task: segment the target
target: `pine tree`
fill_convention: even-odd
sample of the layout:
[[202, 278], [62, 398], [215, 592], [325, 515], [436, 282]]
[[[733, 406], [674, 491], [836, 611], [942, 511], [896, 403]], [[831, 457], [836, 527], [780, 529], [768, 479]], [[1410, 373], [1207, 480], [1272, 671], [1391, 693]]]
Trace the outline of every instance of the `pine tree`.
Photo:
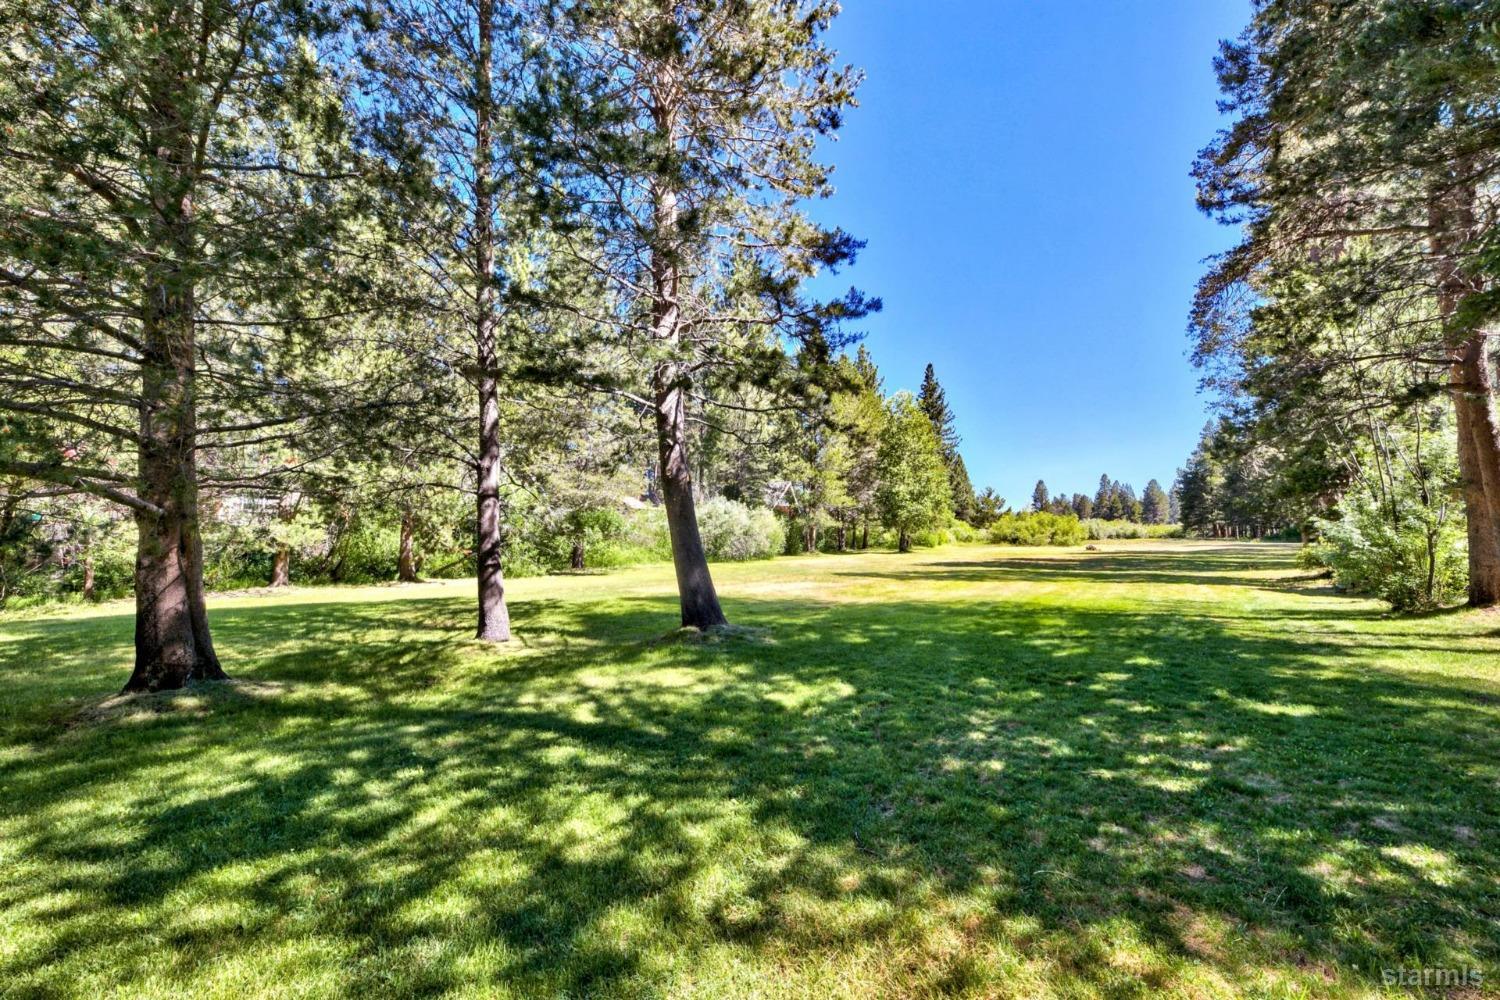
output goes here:
[[1170, 501], [1166, 492], [1156, 479], [1150, 479], [1141, 500], [1141, 517], [1144, 524], [1158, 525], [1168, 523], [1170, 515]]
[[135, 665], [127, 690], [161, 690], [225, 676], [211, 638], [204, 596], [200, 492], [208, 464], [258, 440], [304, 428], [324, 407], [358, 408], [353, 392], [330, 370], [313, 385], [299, 379], [328, 323], [318, 318], [350, 310], [329, 284], [347, 271], [334, 255], [355, 238], [357, 214], [346, 200], [350, 142], [344, 95], [316, 53], [337, 24], [323, 4], [291, 0], [222, 0], [212, 3], [55, 4], [47, 0], [17, 0], [6, 7], [6, 42], [0, 45], [0, 159], [0, 412], [48, 422], [37, 434], [0, 443], [0, 472], [98, 496], [132, 511], [137, 527]]
[[946, 393], [936, 378], [934, 367], [930, 362], [925, 369], [918, 400], [919, 405], [932, 423], [943, 451], [945, 464], [948, 468], [955, 516], [966, 521], [972, 515], [974, 491], [958, 448], [962, 440], [956, 431], [955, 417], [946, 399]]
[[1034, 489], [1031, 502], [1031, 510], [1038, 512], [1045, 511], [1048, 507], [1050, 499], [1050, 493], [1044, 481], [1039, 480]]
[[975, 514], [972, 522], [975, 527], [986, 528], [992, 525], [1005, 512], [1006, 502], [1004, 498], [999, 496], [992, 487], [987, 487], [975, 496]]
[[962, 521], [972, 523], [975, 510], [975, 492], [962, 456], [955, 454], [954, 459], [949, 468], [950, 491], [953, 501], [953, 512], [955, 517]]
[[1116, 497], [1113, 482], [1107, 474], [1101, 476], [1097, 490], [1093, 500], [1093, 516], [1105, 520], [1113, 520], [1117, 518], [1115, 501]]
[[710, 573], [697, 521], [692, 455], [692, 411], [715, 403], [700, 387], [707, 371], [738, 372], [747, 381], [770, 385], [789, 364], [784, 339], [826, 351], [838, 346], [837, 325], [879, 307], [856, 292], [829, 304], [806, 301], [805, 279], [851, 260], [861, 244], [846, 233], [816, 226], [802, 210], [806, 201], [830, 194], [829, 169], [814, 160], [819, 138], [835, 133], [860, 81], [857, 72], [840, 68], [823, 38], [838, 8], [834, 3], [752, 0], [727, 6], [712, 0], [623, 0], [607, 4], [575, 0], [558, 4], [546, 20], [557, 72], [547, 83], [559, 116], [548, 123], [554, 151], [569, 156], [566, 188], [574, 193], [598, 252], [589, 255], [617, 298], [621, 340], [631, 348], [656, 429], [659, 481], [667, 513], [683, 626], [711, 629], [726, 622]]
[[961, 440], [956, 430], [954, 416], [946, 399], [946, 393], [936, 378], [934, 366], [929, 363], [925, 368], [923, 379], [918, 397], [918, 404], [932, 423], [947, 461], [951, 462], [956, 455]]

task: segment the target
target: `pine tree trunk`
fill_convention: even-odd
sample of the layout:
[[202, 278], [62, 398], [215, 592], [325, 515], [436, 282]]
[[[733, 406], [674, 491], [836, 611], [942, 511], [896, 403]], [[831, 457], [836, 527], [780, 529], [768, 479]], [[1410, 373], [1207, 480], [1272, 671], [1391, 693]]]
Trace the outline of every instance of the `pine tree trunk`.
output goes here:
[[1458, 456], [1465, 503], [1469, 548], [1469, 603], [1474, 606], [1489, 606], [1500, 602], [1500, 421], [1497, 417], [1493, 393], [1493, 377], [1487, 357], [1488, 335], [1481, 332], [1457, 349], [1450, 376], [1450, 389], [1457, 418]]
[[585, 567], [585, 548], [582, 541], [575, 540], [572, 544], [570, 555], [570, 567], [574, 570], [583, 570]]
[[181, 81], [166, 67], [148, 80], [149, 142], [156, 156], [150, 178], [153, 211], [146, 223], [153, 251], [142, 286], [138, 490], [143, 506], [137, 513], [135, 666], [125, 692], [177, 689], [193, 681], [226, 679], [211, 640], [206, 610], [198, 504], [195, 378], [196, 301], [191, 261], [194, 253], [192, 136], [177, 104], [184, 99]]
[[493, 642], [507, 642], [511, 635], [502, 564], [503, 542], [499, 491], [502, 459], [499, 432], [499, 396], [495, 375], [498, 360], [496, 295], [493, 281], [495, 256], [493, 169], [494, 139], [492, 132], [493, 96], [491, 65], [493, 54], [494, 0], [478, 0], [479, 41], [476, 68], [475, 209], [474, 241], [478, 287], [475, 322], [478, 366], [479, 424], [477, 545], [478, 555], [478, 621], [475, 638]]
[[[682, 626], [706, 630], [727, 624], [711, 576], [696, 517], [686, 412], [686, 393], [691, 377], [680, 361], [660, 362], [653, 371], [654, 406], [658, 444], [659, 471], [679, 592]], [[657, 237], [650, 249], [652, 336], [659, 346], [671, 351], [679, 347], [681, 330], [681, 273], [677, 256], [681, 249], [678, 195], [670, 180], [657, 180], [653, 194], [653, 222]], [[653, 115], [658, 131], [675, 147], [678, 131], [675, 102], [680, 96], [671, 68], [662, 68], [655, 84]]]
[[[1500, 423], [1495, 410], [1494, 379], [1489, 359], [1489, 331], [1454, 329], [1454, 321], [1468, 297], [1484, 292], [1481, 283], [1461, 271], [1457, 256], [1475, 234], [1474, 189], [1469, 182], [1453, 184], [1450, 178], [1440, 178], [1429, 206], [1430, 246], [1437, 272], [1438, 309], [1451, 350], [1449, 388], [1455, 411], [1458, 444], [1457, 455], [1463, 487], [1469, 547], [1469, 604], [1486, 607], [1500, 602]], [[1461, 162], [1453, 173], [1461, 178], [1469, 175], [1472, 164]]]
[[419, 581], [414, 539], [414, 518], [410, 512], [403, 512], [400, 524], [400, 537], [398, 555], [398, 582], [414, 583]]
[[711, 576], [697, 521], [691, 474], [689, 470], [684, 392], [676, 383], [673, 366], [663, 365], [657, 369], [655, 407], [660, 465], [660, 477], [678, 586], [682, 626], [707, 629], [727, 624]]
[[96, 595], [96, 574], [94, 561], [91, 555], [86, 555], [83, 562], [84, 578], [83, 577], [82, 595], [84, 600], [91, 603], [95, 601]]
[[868, 550], [869, 546], [869, 519], [867, 516], [864, 520], [861, 540], [860, 545], [860, 550]]
[[[154, 691], [181, 688], [191, 681], [225, 679], [210, 638], [202, 576], [202, 551], [198, 517], [194, 412], [191, 388], [193, 377], [190, 311], [188, 321], [177, 324], [174, 336], [164, 336], [156, 322], [143, 323], [145, 386], [141, 413], [140, 497], [158, 510], [137, 512], [138, 546], [135, 574], [136, 610], [135, 669], [124, 691]], [[173, 366], [159, 364], [164, 355], [177, 360]]]
[[290, 561], [291, 555], [289, 547], [283, 544], [278, 546], [274, 554], [272, 571], [269, 586], [273, 588], [282, 588], [290, 586]]

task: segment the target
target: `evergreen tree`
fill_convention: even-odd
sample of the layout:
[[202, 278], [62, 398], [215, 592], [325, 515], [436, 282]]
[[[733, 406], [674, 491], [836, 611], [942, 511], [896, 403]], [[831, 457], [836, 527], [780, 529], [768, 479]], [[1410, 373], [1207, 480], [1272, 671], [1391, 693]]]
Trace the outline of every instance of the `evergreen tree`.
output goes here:
[[1170, 501], [1165, 491], [1156, 479], [1152, 479], [1148, 483], [1141, 500], [1141, 519], [1144, 524], [1158, 525], [1168, 523], [1170, 515]]
[[601, 372], [601, 378], [639, 380], [656, 429], [658, 479], [665, 504], [684, 627], [711, 628], [725, 623], [696, 521], [691, 412], [715, 403], [701, 388], [708, 371], [768, 386], [790, 365], [784, 340], [826, 351], [837, 346], [836, 325], [879, 307], [854, 291], [834, 303], [807, 302], [805, 279], [851, 260], [861, 244], [845, 233], [816, 226], [803, 211], [806, 201], [830, 194], [829, 169], [813, 159], [821, 137], [834, 134], [859, 82], [858, 73], [841, 68], [822, 38], [839, 8], [833, 2], [756, 0], [726, 6], [714, 0], [622, 0], [608, 4], [573, 0], [553, 6], [546, 21], [556, 71], [545, 89], [553, 96], [552, 149], [568, 157], [567, 183], [594, 239], [587, 257], [610, 285], [621, 342], [629, 346], [635, 373]]
[[955, 454], [949, 469], [950, 492], [953, 499], [953, 511], [955, 518], [972, 524], [975, 509], [975, 493], [962, 456]]
[[427, 350], [444, 355], [454, 370], [469, 373], [470, 415], [476, 447], [477, 639], [503, 643], [512, 637], [503, 574], [502, 481], [515, 474], [503, 464], [502, 381], [524, 351], [527, 365], [537, 366], [545, 354], [534, 324], [507, 313], [506, 298], [529, 284], [541, 249], [522, 234], [536, 226], [520, 192], [536, 182], [536, 165], [522, 150], [517, 119], [526, 105], [520, 36], [526, 29], [512, 10], [494, 0], [448, 0], [437, 17], [430, 0], [374, 0], [384, 30], [367, 36], [367, 60], [379, 67], [379, 83], [391, 111], [377, 135], [401, 176], [416, 174], [431, 182], [419, 195], [437, 202], [430, 208], [411, 198], [398, 222], [403, 242], [422, 248], [415, 256], [426, 270], [426, 310], [452, 320], [452, 328], [440, 330]]
[[1115, 489], [1117, 498], [1116, 507], [1120, 519], [1136, 523], [1140, 523], [1142, 515], [1141, 504], [1133, 487], [1127, 483], [1115, 483]]
[[329, 282], [349, 273], [334, 256], [356, 236], [357, 214], [345, 199], [351, 163], [345, 97], [317, 52], [339, 25], [326, 4], [301, 0], [219, 0], [213, 3], [58, 4], [45, 0], [16, 0], [6, 7], [0, 74], [0, 307], [0, 411], [20, 418], [0, 436], [0, 472], [85, 492], [131, 510], [137, 527], [135, 665], [127, 690], [160, 690], [224, 676], [212, 640], [205, 606], [200, 492], [210, 463], [239, 446], [306, 426], [325, 408], [356, 409], [363, 392], [325, 371], [313, 385], [300, 379], [330, 315], [347, 313], [351, 304], [334, 300]]
[[958, 446], [961, 441], [955, 426], [955, 418], [947, 401], [945, 392], [936, 378], [934, 366], [929, 363], [925, 368], [917, 403], [932, 423], [945, 457], [945, 461], [952, 461], [957, 455]]
[[1113, 482], [1106, 473], [1101, 476], [1098, 488], [1093, 500], [1093, 516], [1105, 520], [1117, 520], [1116, 505], [1116, 496]]
[[987, 487], [981, 492], [975, 496], [975, 514], [972, 522], [975, 527], [986, 528], [995, 523], [1006, 510], [1006, 502], [1004, 498], [999, 496], [992, 487]]
[[1094, 517], [1094, 506], [1092, 501], [1086, 494], [1076, 493], [1072, 495], [1071, 506], [1072, 511], [1081, 521]]
[[932, 422], [942, 447], [945, 464], [948, 468], [955, 516], [967, 521], [972, 514], [974, 491], [958, 448], [961, 441], [955, 426], [955, 417], [947, 401], [945, 392], [936, 378], [934, 367], [930, 362], [925, 369], [918, 400], [919, 405]]
[[1031, 510], [1038, 512], [1045, 511], [1048, 507], [1050, 499], [1050, 493], [1044, 481], [1039, 480], [1034, 489], [1031, 502]]

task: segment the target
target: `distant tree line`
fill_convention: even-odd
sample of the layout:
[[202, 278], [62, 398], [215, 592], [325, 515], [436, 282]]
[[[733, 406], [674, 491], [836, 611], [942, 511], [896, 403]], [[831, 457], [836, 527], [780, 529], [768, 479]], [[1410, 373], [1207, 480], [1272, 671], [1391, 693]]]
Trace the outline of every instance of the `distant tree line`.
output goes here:
[[1030, 506], [1031, 511], [1075, 516], [1080, 520], [1122, 521], [1146, 525], [1162, 525], [1178, 523], [1179, 518], [1175, 499], [1154, 479], [1149, 481], [1144, 491], [1138, 495], [1133, 487], [1105, 474], [1101, 478], [1093, 497], [1083, 493], [1053, 495], [1044, 481], [1039, 480], [1034, 489]]

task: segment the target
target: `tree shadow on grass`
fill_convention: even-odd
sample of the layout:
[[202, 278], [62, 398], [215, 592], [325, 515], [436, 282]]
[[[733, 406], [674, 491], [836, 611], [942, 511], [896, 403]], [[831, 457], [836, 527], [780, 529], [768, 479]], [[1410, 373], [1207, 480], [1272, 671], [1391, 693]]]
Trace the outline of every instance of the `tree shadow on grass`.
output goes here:
[[[344, 993], [415, 996], [502, 984], [524, 995], [651, 995], [721, 948], [738, 948], [797, 975], [797, 958], [887, 948], [903, 991], [998, 990], [990, 948], [1049, 959], [1063, 975], [1113, 995], [1153, 995], [1193, 964], [1242, 983], [1270, 967], [1312, 982], [1400, 964], [1495, 966], [1499, 707], [1399, 675], [1360, 669], [1352, 648], [1186, 613], [914, 601], [836, 605], [730, 600], [734, 621], [769, 629], [769, 640], [711, 645], [655, 643], [674, 601], [633, 597], [600, 605], [524, 601], [513, 609], [531, 644], [496, 655], [467, 639], [467, 600], [284, 605], [216, 612], [215, 633], [244, 676], [288, 685], [271, 702], [203, 691], [199, 708], [71, 731], [0, 758], [8, 882], [0, 888], [0, 923], [40, 922], [26, 945], [0, 953], [0, 977], [25, 991], [63, 993], [95, 955], [119, 956], [120, 976], [134, 982], [153, 953], [135, 922], [149, 919], [187, 987], [227, 955], [267, 953], [288, 936], [326, 941]], [[930, 943], [922, 926], [961, 928], [962, 948]], [[1122, 939], [1150, 957], [1121, 957]], [[21, 643], [50, 640], [41, 626]]]

